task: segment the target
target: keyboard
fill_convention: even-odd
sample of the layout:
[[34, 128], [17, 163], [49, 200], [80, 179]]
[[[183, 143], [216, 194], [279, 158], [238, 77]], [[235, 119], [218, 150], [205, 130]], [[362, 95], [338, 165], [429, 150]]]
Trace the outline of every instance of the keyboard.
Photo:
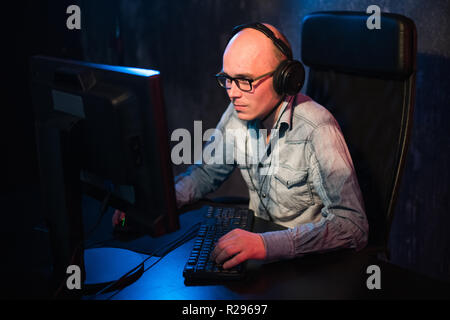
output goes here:
[[216, 207], [208, 207], [206, 217], [202, 223], [195, 239], [193, 248], [183, 271], [183, 276], [187, 282], [204, 281], [236, 280], [241, 279], [245, 276], [246, 268], [246, 262], [242, 263], [230, 269], [224, 269], [219, 265], [209, 259], [210, 254], [213, 250], [218, 239], [230, 231], [236, 228], [252, 231], [254, 219], [254, 211], [244, 208]]

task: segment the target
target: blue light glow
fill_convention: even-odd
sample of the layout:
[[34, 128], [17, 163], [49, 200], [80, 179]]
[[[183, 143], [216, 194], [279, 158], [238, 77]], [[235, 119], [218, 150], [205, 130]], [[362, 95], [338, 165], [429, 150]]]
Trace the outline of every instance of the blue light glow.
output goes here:
[[99, 64], [84, 62], [80, 62], [81, 65], [83, 65], [100, 69], [113, 71], [140, 76], [149, 77], [160, 74], [160, 72], [156, 70], [137, 68], [131, 67], [115, 66], [109, 65]]

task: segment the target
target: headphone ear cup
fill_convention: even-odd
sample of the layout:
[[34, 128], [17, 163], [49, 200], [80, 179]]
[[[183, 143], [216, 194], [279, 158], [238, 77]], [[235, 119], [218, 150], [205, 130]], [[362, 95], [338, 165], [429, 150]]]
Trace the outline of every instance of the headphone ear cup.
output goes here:
[[305, 71], [302, 63], [296, 60], [283, 60], [279, 65], [274, 73], [273, 78], [274, 90], [280, 95], [290, 95], [288, 96], [296, 95], [300, 91], [303, 86], [305, 77]]
[[288, 65], [289, 61], [290, 60], [282, 60], [275, 71], [273, 75], [273, 86], [276, 93], [281, 96], [285, 95], [283, 83], [284, 83], [283, 76], [284, 72], [285, 74], [285, 68], [287, 63]]

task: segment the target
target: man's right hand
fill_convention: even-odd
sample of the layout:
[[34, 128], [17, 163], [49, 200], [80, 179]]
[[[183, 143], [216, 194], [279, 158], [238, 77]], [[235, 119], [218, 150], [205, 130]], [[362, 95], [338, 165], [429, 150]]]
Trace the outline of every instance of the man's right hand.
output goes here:
[[115, 210], [115, 211], [112, 218], [112, 223], [113, 227], [117, 225], [125, 218], [126, 214], [123, 212], [119, 210]]

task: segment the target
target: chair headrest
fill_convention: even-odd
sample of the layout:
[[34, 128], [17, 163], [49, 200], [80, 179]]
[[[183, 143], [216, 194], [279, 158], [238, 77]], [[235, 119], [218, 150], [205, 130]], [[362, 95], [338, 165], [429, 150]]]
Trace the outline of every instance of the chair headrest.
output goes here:
[[409, 77], [415, 70], [416, 30], [414, 22], [408, 18], [397, 14], [381, 13], [380, 18], [380, 29], [369, 29], [366, 24], [370, 15], [363, 12], [318, 12], [308, 15], [303, 19], [302, 38], [302, 60], [307, 66], [320, 69], [331, 69], [342, 72], [384, 77], [403, 78]]

